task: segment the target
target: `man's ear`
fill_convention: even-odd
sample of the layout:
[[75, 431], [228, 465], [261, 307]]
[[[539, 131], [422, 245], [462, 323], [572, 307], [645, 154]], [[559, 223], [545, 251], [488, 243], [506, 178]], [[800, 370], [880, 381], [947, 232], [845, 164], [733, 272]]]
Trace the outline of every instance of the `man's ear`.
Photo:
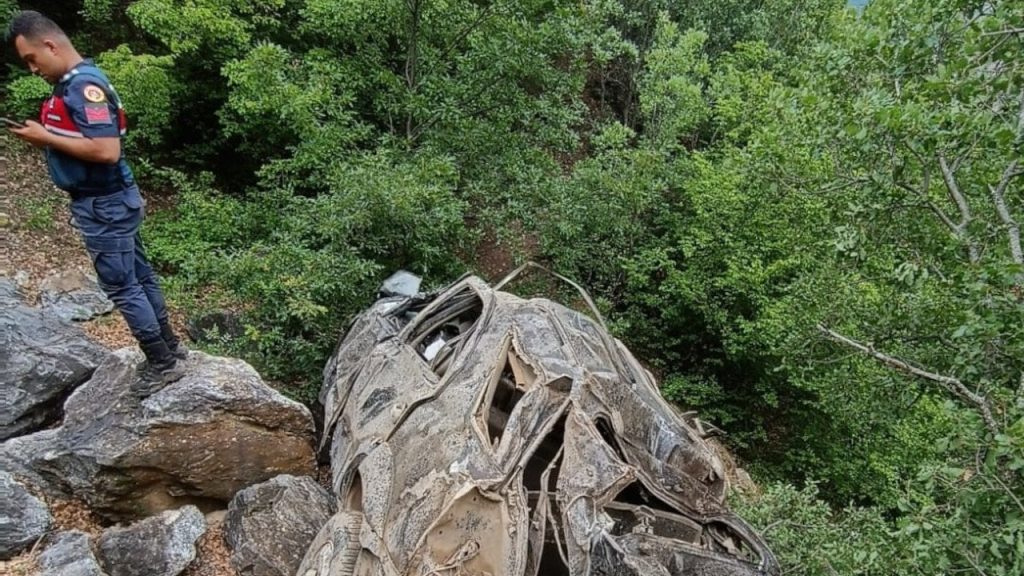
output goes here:
[[52, 40], [48, 39], [43, 39], [42, 43], [47, 49], [53, 53], [55, 53], [58, 51], [58, 47], [57, 43]]

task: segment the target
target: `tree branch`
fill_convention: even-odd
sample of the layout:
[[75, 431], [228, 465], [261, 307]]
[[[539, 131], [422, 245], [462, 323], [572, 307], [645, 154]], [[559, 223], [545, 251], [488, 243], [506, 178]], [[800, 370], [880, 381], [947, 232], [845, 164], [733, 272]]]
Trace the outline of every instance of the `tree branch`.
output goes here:
[[999, 472], [997, 469], [992, 475], [992, 477], [1000, 486], [1013, 500], [1022, 513], [1024, 513], [1024, 505], [1021, 501], [1012, 490], [999, 476]]
[[[421, 5], [419, 0], [407, 0], [407, 7], [410, 13], [408, 40], [408, 46], [405, 67], [405, 75], [407, 87], [410, 94], [415, 94], [420, 80], [417, 76], [417, 67], [419, 55], [419, 32], [421, 16]], [[413, 126], [413, 113], [411, 107], [406, 114], [406, 138], [412, 140]]]
[[958, 171], [962, 164], [971, 154], [977, 147], [981, 140], [982, 139], [976, 135], [971, 145], [967, 147], [965, 151], [955, 159], [950, 170], [954, 173]]
[[922, 170], [922, 181], [921, 188], [917, 189], [911, 186], [907, 183], [897, 179], [894, 170], [893, 180], [896, 186], [923, 200], [925, 204], [942, 223], [959, 237], [961, 233], [960, 228], [950, 219], [946, 213], [929, 198], [929, 193], [931, 186], [931, 179], [932, 171], [930, 165], [925, 164]]
[[976, 408], [982, 417], [988, 430], [994, 434], [998, 433], [999, 428], [992, 414], [992, 410], [988, 398], [973, 392], [958, 379], [942, 375], [922, 369], [900, 359], [875, 350], [870, 344], [866, 345], [851, 339], [828, 328], [820, 323], [817, 328], [824, 335], [831, 340], [857, 350], [894, 369], [936, 383], [941, 387]]
[[1004, 171], [999, 183], [994, 187], [990, 185], [988, 186], [999, 217], [1006, 226], [1013, 261], [1017, 264], [1024, 264], [1024, 251], [1022, 251], [1019, 225], [1011, 216], [1004, 195], [1007, 187], [1012, 179], [1022, 174], [1017, 168], [1018, 160], [1014, 159]]
[[1018, 408], [1024, 408], [1024, 371], [1022, 371], [1020, 375], [1018, 383], [1018, 387], [1015, 396], [1015, 400]]
[[[1006, 225], [1011, 254], [1014, 262], [1018, 264], [1024, 264], [1024, 251], [1021, 246], [1019, 225], [1012, 216], [1005, 199], [1005, 192], [1012, 180], [1024, 173], [1019, 167], [1019, 160], [1014, 158], [1004, 170], [998, 183], [995, 187], [989, 185], [988, 187], [997, 212], [1002, 222]], [[1015, 131], [1016, 135], [1014, 142], [1018, 144], [1024, 136], [1024, 89], [1022, 89], [1018, 97], [1018, 108]]]
[[1007, 29], [982, 33], [982, 36], [1005, 35], [1019, 34], [1024, 33], [1024, 28], [1010, 28]]
[[961, 239], [967, 242], [970, 262], [977, 263], [980, 259], [980, 254], [977, 245], [968, 238], [967, 229], [972, 219], [971, 211], [965, 196], [961, 192], [954, 173], [947, 161], [944, 154], [940, 151], [938, 158], [944, 182], [949, 193], [959, 211], [961, 218], [960, 222], [955, 226], [954, 230]]

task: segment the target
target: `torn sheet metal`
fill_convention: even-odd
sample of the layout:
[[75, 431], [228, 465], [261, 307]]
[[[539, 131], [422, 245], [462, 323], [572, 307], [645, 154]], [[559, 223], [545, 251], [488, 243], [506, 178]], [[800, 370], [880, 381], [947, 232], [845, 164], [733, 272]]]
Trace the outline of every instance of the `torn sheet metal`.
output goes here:
[[493, 289], [477, 277], [466, 277], [434, 296], [388, 297], [378, 302], [355, 321], [325, 369], [321, 399], [325, 408], [325, 442], [329, 442], [339, 515], [325, 526], [304, 558], [299, 576], [506, 576], [630, 574], [655, 575], [747, 576], [780, 574], [778, 564], [760, 536], [724, 505], [727, 483], [722, 463], [703, 438], [698, 425], [663, 400], [652, 377], [621, 344], [591, 318], [546, 299], [527, 300]]

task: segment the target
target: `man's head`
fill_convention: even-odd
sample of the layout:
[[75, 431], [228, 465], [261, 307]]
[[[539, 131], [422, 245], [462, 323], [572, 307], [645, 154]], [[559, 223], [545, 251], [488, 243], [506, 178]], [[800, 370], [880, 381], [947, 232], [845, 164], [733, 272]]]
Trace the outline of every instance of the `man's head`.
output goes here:
[[36, 11], [26, 10], [17, 14], [10, 23], [6, 36], [6, 42], [14, 48], [33, 74], [38, 75], [51, 83], [55, 83], [81, 59], [65, 33], [55, 22]]

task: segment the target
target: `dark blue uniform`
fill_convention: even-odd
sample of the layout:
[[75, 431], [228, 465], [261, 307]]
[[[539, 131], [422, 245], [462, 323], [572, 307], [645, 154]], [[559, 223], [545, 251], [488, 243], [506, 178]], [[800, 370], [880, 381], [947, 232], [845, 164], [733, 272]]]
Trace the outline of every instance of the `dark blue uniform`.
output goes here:
[[[161, 325], [169, 324], [165, 301], [153, 271], [146, 257], [139, 231], [144, 215], [144, 203], [125, 158], [122, 144], [122, 154], [118, 164], [103, 164], [84, 161], [52, 149], [46, 149], [47, 164], [54, 183], [71, 195], [70, 209], [95, 267], [100, 286], [121, 312], [135, 338], [144, 345], [161, 339]], [[87, 59], [63, 76], [41, 109], [41, 122], [48, 131], [65, 137], [83, 138], [123, 137], [126, 131], [125, 116], [119, 99], [107, 77]]]

